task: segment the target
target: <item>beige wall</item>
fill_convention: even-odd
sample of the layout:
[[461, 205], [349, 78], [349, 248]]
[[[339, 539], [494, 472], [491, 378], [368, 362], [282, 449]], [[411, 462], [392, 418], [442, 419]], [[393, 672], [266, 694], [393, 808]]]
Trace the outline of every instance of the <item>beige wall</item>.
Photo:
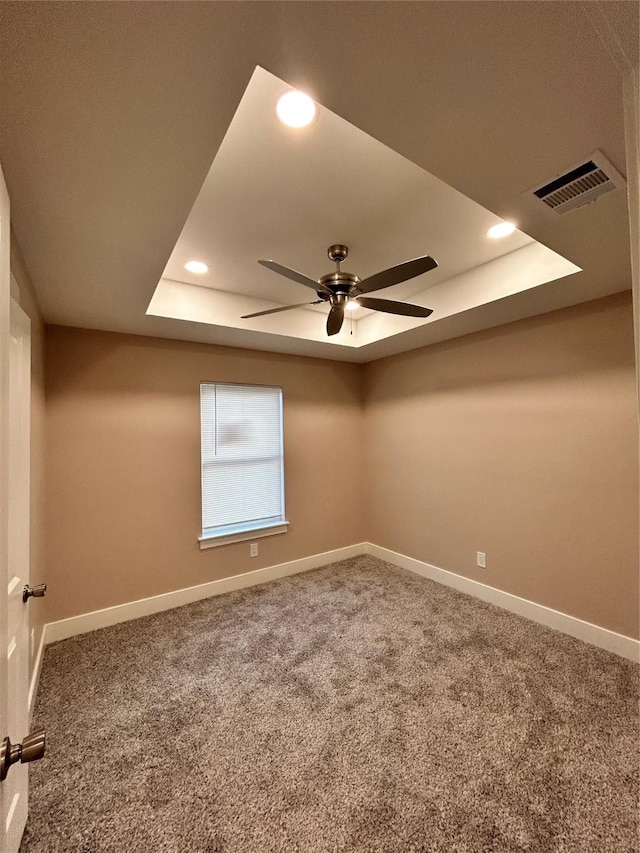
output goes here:
[[[47, 574], [50, 621], [323, 552], [362, 541], [360, 426], [362, 421], [360, 367], [328, 361], [50, 326], [47, 330]], [[248, 542], [200, 551], [197, 541], [200, 529], [199, 381], [206, 380], [282, 385], [284, 397], [286, 510], [290, 526], [288, 533], [259, 540], [259, 557], [250, 559]]]
[[[31, 509], [30, 524], [30, 583], [37, 583], [46, 581], [45, 559], [44, 506], [45, 467], [44, 452], [44, 349], [45, 329], [36, 296], [16, 239], [11, 233], [11, 271], [18, 285], [20, 306], [31, 319], [31, 479], [30, 502]], [[42, 629], [47, 619], [47, 599], [40, 599], [29, 602], [30, 627], [35, 631], [30, 664], [32, 669], [40, 642]]]
[[[631, 296], [623, 294], [368, 364], [365, 370], [366, 499], [369, 539], [382, 546], [633, 637], [638, 637], [638, 435], [635, 394], [633, 326]], [[487, 570], [476, 569], [476, 551], [487, 552]]]
[[[47, 329], [47, 545], [48, 617], [51, 621], [367, 540], [630, 636], [638, 637], [638, 459], [631, 298], [626, 293], [362, 366], [57, 327]], [[200, 525], [198, 385], [201, 379], [283, 385], [285, 400], [286, 495], [290, 532], [260, 540], [260, 557], [249, 559], [247, 542], [201, 552], [196, 541]], [[487, 552], [487, 570], [475, 568], [476, 550]]]

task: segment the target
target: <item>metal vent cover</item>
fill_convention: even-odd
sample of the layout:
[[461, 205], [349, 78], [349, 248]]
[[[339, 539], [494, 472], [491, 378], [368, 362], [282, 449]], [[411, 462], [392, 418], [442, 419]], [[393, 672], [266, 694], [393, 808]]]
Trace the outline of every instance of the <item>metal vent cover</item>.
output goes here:
[[586, 160], [574, 166], [565, 173], [558, 175], [527, 191], [524, 195], [531, 197], [545, 205], [546, 209], [560, 215], [568, 213], [594, 201], [602, 195], [618, 188], [626, 186], [625, 179], [598, 149]]

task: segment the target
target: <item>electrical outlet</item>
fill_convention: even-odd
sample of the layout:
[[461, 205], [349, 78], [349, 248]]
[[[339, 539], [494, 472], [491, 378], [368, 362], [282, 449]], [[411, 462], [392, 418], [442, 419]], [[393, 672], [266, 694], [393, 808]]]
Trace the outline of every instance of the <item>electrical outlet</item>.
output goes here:
[[478, 551], [477, 554], [477, 566], [482, 568], [486, 568], [486, 554], [483, 552]]
[[258, 555], [258, 543], [250, 543], [250, 557], [257, 557]]

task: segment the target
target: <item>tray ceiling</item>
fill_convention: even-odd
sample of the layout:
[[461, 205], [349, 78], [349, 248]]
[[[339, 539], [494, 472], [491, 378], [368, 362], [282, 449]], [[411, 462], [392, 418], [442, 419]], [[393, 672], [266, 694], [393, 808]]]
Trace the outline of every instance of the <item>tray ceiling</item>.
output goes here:
[[[279, 261], [316, 279], [334, 268], [325, 250], [335, 242], [349, 246], [349, 256], [342, 266], [362, 278], [408, 259], [428, 254], [437, 259], [439, 268], [374, 294], [435, 309], [429, 320], [416, 320], [360, 309], [347, 313], [342, 331], [326, 342], [332, 346], [362, 347], [579, 271], [578, 267], [519, 231], [499, 240], [488, 237], [487, 230], [501, 219], [319, 104], [316, 121], [304, 128], [289, 128], [276, 117], [276, 103], [292, 87], [258, 66], [254, 72], [155, 291], [148, 314], [324, 342], [327, 305], [309, 307], [243, 321], [240, 315], [314, 300], [312, 291], [256, 264], [259, 257]], [[195, 259], [210, 267], [205, 274], [189, 273], [184, 266]]]
[[[626, 170], [621, 68], [607, 48], [591, 4], [576, 2], [319, 2], [134, 3], [0, 3], [0, 153], [12, 204], [13, 227], [47, 322], [52, 323], [361, 362], [622, 291], [631, 284], [628, 209], [624, 188], [563, 217], [550, 217], [525, 194], [599, 149], [623, 176]], [[323, 318], [316, 310], [294, 311], [257, 321], [239, 321], [239, 307], [305, 301], [297, 286], [254, 263], [264, 256], [315, 277], [331, 270], [325, 249], [337, 240], [351, 247], [345, 268], [362, 276], [425, 252], [437, 258], [440, 269], [380, 295], [426, 302], [435, 312], [426, 323], [362, 313], [353, 334], [336, 342], [325, 337]], [[268, 88], [290, 85], [308, 92], [321, 107], [319, 120], [306, 134], [284, 137], [264, 94]], [[581, 268], [574, 275], [550, 272], [551, 281], [532, 287], [523, 277], [539, 246]], [[622, 2], [596, 5], [604, 12], [616, 6], [606, 25], [624, 36], [625, 51], [637, 54], [638, 4]], [[211, 279], [203, 285], [179, 271], [182, 238], [196, 241], [188, 249], [210, 252]], [[176, 300], [184, 303], [180, 319], [146, 313], [165, 268]], [[516, 221], [520, 233], [502, 246], [486, 247], [484, 221]], [[262, 124], [236, 132], [235, 119], [254, 96]], [[210, 176], [226, 210], [207, 195]], [[210, 204], [215, 229], [198, 216]], [[274, 156], [277, 138], [284, 148]]]

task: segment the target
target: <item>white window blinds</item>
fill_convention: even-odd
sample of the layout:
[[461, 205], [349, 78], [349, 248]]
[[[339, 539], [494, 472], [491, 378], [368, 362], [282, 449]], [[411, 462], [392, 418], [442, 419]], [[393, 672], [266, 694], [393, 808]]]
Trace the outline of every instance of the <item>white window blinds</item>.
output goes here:
[[202, 537], [218, 537], [284, 524], [282, 392], [278, 387], [256, 386], [213, 383], [201, 383]]

